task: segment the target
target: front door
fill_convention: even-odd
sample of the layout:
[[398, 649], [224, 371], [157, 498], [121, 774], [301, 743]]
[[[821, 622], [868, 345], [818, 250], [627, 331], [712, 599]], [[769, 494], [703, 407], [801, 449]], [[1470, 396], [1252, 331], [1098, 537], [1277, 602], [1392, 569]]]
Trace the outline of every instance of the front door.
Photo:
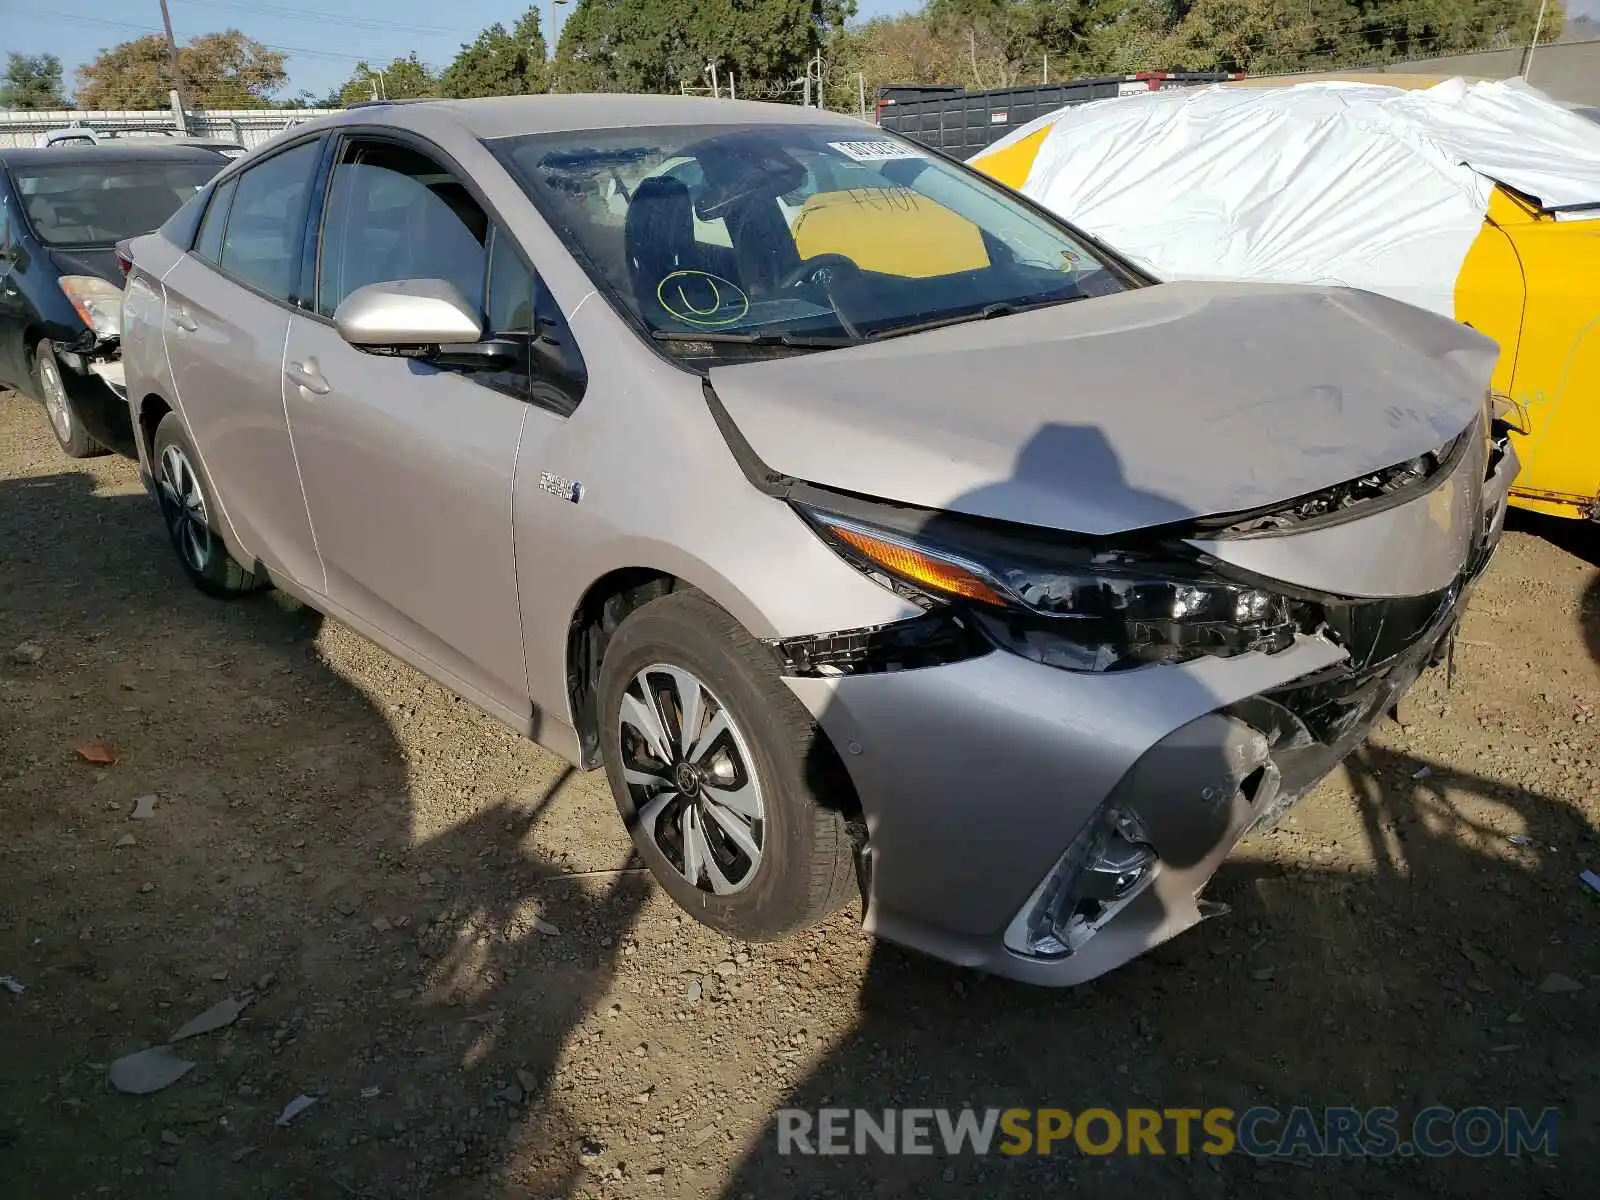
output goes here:
[[519, 395], [527, 380], [436, 368], [416, 359], [366, 353], [343, 342], [330, 320], [342, 299], [363, 284], [400, 279], [444, 279], [475, 304], [485, 304], [490, 222], [462, 184], [424, 153], [386, 141], [349, 141], [335, 164], [322, 226], [315, 314], [293, 317], [284, 363], [285, 398], [311, 518], [327, 575], [327, 596], [344, 615], [503, 719], [526, 720], [528, 697], [516, 583], [511, 501], [519, 445], [529, 420], [549, 419]]

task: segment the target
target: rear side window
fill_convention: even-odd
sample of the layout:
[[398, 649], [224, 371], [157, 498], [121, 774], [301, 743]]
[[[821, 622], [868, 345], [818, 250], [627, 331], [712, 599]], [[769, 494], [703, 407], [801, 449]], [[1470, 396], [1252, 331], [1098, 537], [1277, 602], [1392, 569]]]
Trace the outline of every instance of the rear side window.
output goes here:
[[236, 184], [234, 180], [228, 180], [219, 186], [206, 209], [195, 246], [195, 254], [213, 263], [219, 263], [221, 245], [229, 211], [233, 200]]
[[239, 174], [217, 261], [223, 271], [279, 300], [291, 301], [299, 266], [299, 252], [307, 199], [320, 152], [320, 144], [312, 141], [275, 155]]

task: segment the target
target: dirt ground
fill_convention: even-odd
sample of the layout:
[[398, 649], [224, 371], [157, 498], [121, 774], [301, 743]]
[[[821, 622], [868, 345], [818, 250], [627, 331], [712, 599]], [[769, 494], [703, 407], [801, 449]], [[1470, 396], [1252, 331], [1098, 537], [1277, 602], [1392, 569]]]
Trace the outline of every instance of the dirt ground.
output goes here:
[[[1587, 530], [1526, 523], [1508, 535], [1466, 623], [1452, 691], [1435, 671], [1389, 724], [1280, 828], [1242, 846], [1210, 891], [1234, 910], [1096, 983], [1067, 992], [1035, 990], [953, 969], [862, 936], [854, 909], [786, 944], [738, 945], [684, 918], [633, 864], [602, 776], [577, 774], [346, 630], [271, 594], [230, 606], [189, 588], [129, 462], [61, 458], [35, 406], [0, 393], [0, 969], [27, 989], [0, 993], [0, 1189], [14, 1197], [542, 1197], [1041, 1196], [1080, 1186], [1093, 1195], [1591, 1195], [1600, 1141], [1600, 901], [1577, 877], [1600, 864], [1600, 541]], [[1258, 1162], [1242, 1157], [796, 1158], [778, 1155], [770, 1116], [776, 1107], [1340, 1105], [1559, 1108], [1558, 1158]], [[177, 1044], [194, 1070], [156, 1095], [124, 1096], [107, 1083], [107, 1066], [230, 995], [251, 1002], [232, 1026]], [[74, 749], [90, 739], [115, 748], [115, 766], [86, 765]], [[284, 1128], [274, 1122], [300, 1094], [316, 1101]], [[130, 820], [138, 797], [155, 796], [153, 816]]]

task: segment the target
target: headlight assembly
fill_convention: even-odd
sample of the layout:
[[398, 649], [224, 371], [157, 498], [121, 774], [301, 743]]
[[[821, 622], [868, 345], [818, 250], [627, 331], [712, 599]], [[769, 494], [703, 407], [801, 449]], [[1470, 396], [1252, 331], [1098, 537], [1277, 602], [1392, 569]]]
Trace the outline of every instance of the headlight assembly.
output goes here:
[[66, 275], [59, 278], [59, 285], [78, 314], [100, 339], [121, 337], [123, 291], [115, 285], [96, 276]]
[[959, 603], [988, 638], [1002, 648], [1048, 665], [1076, 671], [1103, 672], [1154, 663], [1177, 663], [1203, 656], [1229, 656], [1253, 651], [1274, 652], [1290, 647], [1297, 631], [1294, 600], [1215, 575], [1198, 559], [1162, 559], [1129, 552], [1037, 545], [985, 533], [964, 537], [960, 524], [914, 532], [890, 528], [806, 506], [798, 506], [810, 523], [845, 559], [881, 583], [927, 606]]

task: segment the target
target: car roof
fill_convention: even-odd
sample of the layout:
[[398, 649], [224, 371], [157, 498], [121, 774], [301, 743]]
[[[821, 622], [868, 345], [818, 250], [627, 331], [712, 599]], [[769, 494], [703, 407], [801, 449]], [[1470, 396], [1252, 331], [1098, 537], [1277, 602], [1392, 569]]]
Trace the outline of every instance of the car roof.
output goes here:
[[414, 100], [401, 103], [367, 102], [327, 121], [333, 124], [380, 122], [402, 128], [443, 115], [481, 140], [529, 134], [614, 128], [711, 124], [836, 124], [848, 127], [877, 128], [850, 116], [791, 104], [776, 104], [686, 96], [618, 94], [609, 93], [498, 97], [464, 100]]
[[166, 144], [150, 138], [150, 144], [102, 144], [90, 146], [61, 146], [40, 148], [0, 149], [0, 163], [10, 167], [50, 165], [106, 164], [143, 161], [214, 163], [218, 161], [227, 162], [226, 158], [212, 150], [192, 144]]

